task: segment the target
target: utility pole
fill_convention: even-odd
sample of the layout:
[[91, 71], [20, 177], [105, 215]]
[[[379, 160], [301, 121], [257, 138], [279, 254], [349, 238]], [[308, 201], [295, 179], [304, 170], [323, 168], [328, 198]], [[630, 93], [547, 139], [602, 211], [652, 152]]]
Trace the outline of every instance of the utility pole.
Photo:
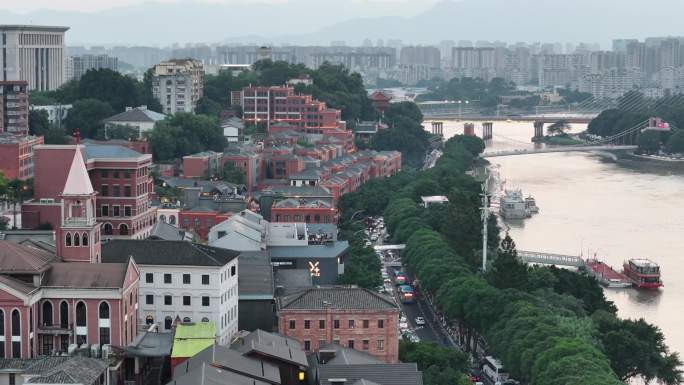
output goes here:
[[483, 237], [482, 248], [482, 270], [484, 274], [486, 272], [487, 262], [488, 219], [489, 215], [488, 203], [488, 188], [489, 176], [488, 171], [489, 170], [485, 169], [485, 179], [482, 185], [482, 220], [483, 226], [482, 233]]

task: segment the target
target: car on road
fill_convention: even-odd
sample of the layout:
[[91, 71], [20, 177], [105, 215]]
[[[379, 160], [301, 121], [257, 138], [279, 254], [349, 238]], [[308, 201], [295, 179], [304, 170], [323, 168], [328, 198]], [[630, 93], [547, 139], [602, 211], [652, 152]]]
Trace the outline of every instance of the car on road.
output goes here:
[[370, 247], [372, 246], [372, 242], [368, 240], [365, 242], [365, 246]]
[[417, 326], [424, 326], [426, 323], [424, 318], [419, 316], [417, 317], [416, 317], [414, 321]]
[[399, 328], [403, 330], [407, 330], [409, 326], [407, 322], [403, 321], [405, 322], [400, 322], [399, 324]]

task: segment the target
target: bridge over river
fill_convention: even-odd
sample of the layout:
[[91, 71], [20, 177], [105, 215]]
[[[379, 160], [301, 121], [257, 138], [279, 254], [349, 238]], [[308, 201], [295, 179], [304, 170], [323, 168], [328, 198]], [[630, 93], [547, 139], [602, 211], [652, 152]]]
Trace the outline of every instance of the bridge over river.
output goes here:
[[524, 149], [504, 150], [484, 152], [480, 157], [487, 158], [518, 155], [527, 155], [545, 153], [574, 152], [599, 151], [622, 150], [632, 150], [637, 149], [637, 146], [631, 145], [580, 145], [578, 146], [569, 146], [549, 147], [534, 149]]
[[577, 267], [577, 268], [585, 266], [585, 262], [581, 257], [543, 252], [519, 250], [518, 249], [517, 254], [519, 260], [525, 263], [534, 264], [543, 264], [561, 266]]

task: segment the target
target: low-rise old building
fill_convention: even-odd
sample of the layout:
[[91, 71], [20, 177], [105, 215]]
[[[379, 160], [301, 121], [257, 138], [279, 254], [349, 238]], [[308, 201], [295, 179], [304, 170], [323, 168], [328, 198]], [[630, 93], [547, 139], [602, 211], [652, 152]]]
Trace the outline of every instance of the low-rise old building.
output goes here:
[[141, 324], [158, 324], [161, 330], [170, 330], [175, 321], [190, 322], [206, 322], [211, 321], [215, 322], [218, 341], [223, 344], [228, 343], [238, 330], [238, 252], [184, 241], [144, 240], [113, 240], [102, 244], [102, 261], [106, 263], [119, 263], [124, 259], [131, 257], [137, 262], [140, 271], [139, 310]]
[[104, 118], [105, 136], [106, 138], [110, 137], [115, 130], [126, 129], [133, 130], [136, 138], [142, 138], [146, 132], [152, 131], [156, 123], [164, 119], [166, 115], [147, 109], [147, 106], [143, 105], [138, 107], [126, 107], [125, 111], [105, 119]]
[[339, 344], [365, 352], [387, 363], [398, 363], [398, 328], [399, 307], [392, 298], [367, 289], [354, 287], [330, 286], [309, 288], [296, 293], [278, 298], [278, 327], [279, 333], [296, 339], [302, 343], [305, 351], [312, 352], [328, 344]]

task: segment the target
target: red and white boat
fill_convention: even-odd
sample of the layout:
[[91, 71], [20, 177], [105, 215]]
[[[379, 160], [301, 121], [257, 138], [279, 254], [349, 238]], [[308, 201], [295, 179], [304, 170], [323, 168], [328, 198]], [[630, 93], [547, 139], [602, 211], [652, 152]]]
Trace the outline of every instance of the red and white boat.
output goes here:
[[638, 288], [657, 289], [663, 286], [660, 276], [660, 268], [658, 264], [648, 259], [630, 259], [624, 263], [624, 273], [632, 282], [634, 286]]

